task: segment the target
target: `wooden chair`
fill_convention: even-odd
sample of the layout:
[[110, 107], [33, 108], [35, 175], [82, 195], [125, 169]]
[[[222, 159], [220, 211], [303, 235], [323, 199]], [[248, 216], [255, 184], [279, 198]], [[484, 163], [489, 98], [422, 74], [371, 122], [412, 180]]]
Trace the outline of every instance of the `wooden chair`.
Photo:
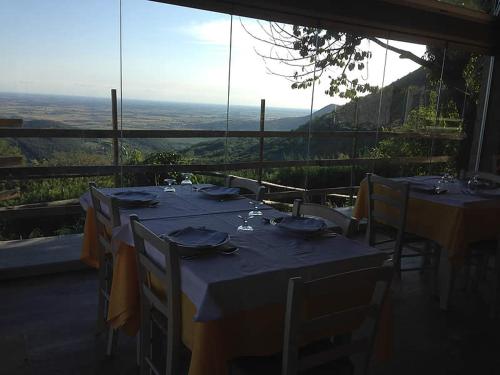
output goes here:
[[240, 188], [246, 190], [255, 194], [255, 200], [262, 201], [264, 197], [265, 191], [265, 187], [261, 185], [257, 181], [250, 179], [243, 178], [235, 176], [229, 175], [226, 179], [226, 184], [225, 182], [226, 187], [231, 187]]
[[[491, 318], [497, 318], [500, 313], [500, 238], [496, 240], [482, 241], [471, 244], [468, 249], [468, 253], [466, 256], [464, 271], [465, 275], [465, 286], [467, 290], [472, 283], [472, 290], [477, 291], [480, 283], [488, 280], [488, 275], [492, 276], [491, 288], [489, 300], [490, 300], [490, 314]], [[476, 274], [471, 284], [471, 269], [474, 264], [476, 268]], [[491, 267], [490, 259], [493, 259], [493, 267]]]
[[[494, 262], [493, 274], [493, 279], [490, 302], [491, 301], [490, 315], [494, 318], [498, 316], [500, 312], [500, 237], [496, 240], [489, 240], [477, 242], [470, 245], [466, 256], [465, 265], [465, 286], [468, 287], [471, 281], [471, 269], [475, 262], [477, 271], [477, 275], [474, 282], [474, 289], [477, 289], [477, 285], [479, 281], [485, 281], [490, 271], [489, 265], [492, 258]], [[495, 174], [482, 172], [470, 172], [464, 173], [467, 178], [476, 175], [481, 179], [489, 181], [500, 185], [500, 176]]]
[[323, 205], [312, 203], [305, 203], [299, 199], [295, 199], [293, 205], [292, 214], [295, 216], [306, 216], [319, 217], [327, 220], [335, 224], [340, 229], [341, 233], [347, 237], [351, 237], [356, 233], [357, 222], [354, 218], [346, 216], [332, 208]]
[[[136, 251], [138, 268], [141, 314], [140, 333], [140, 362], [141, 374], [157, 374], [176, 375], [181, 374], [181, 351], [182, 347], [181, 338], [181, 300], [179, 255], [175, 245], [157, 236], [142, 225], [136, 215], [131, 215], [130, 220]], [[155, 329], [163, 334], [166, 339], [166, 355], [164, 350], [160, 350], [154, 345], [153, 336]], [[159, 264], [158, 260], [153, 259], [146, 249], [146, 243], [157, 251], [163, 264]], [[156, 290], [152, 283], [152, 278], [157, 280], [162, 291]], [[160, 359], [165, 358], [159, 366], [157, 362], [156, 353]]]
[[[97, 333], [99, 334], [105, 330], [107, 320], [113, 273], [114, 257], [112, 249], [111, 238], [113, 228], [120, 226], [120, 216], [118, 204], [115, 198], [106, 195], [99, 191], [94, 183], [90, 183], [89, 188], [94, 211], [94, 215], [97, 231], [98, 257], [99, 261], [98, 280], [98, 290]], [[117, 342], [117, 333], [113, 328], [108, 327], [108, 342], [106, 352], [108, 356], [112, 355]]]
[[[284, 375], [307, 374], [343, 374], [352, 372], [352, 367], [345, 368], [345, 358], [357, 354], [364, 354], [362, 365], [357, 369], [360, 374], [367, 374], [372, 355], [382, 304], [386, 297], [392, 280], [393, 266], [382, 266], [334, 275], [311, 281], [305, 281], [299, 277], [289, 279], [285, 318], [283, 353], [280, 367], [279, 359], [271, 360], [267, 359], [261, 360], [257, 357], [253, 357], [238, 359], [232, 362], [231, 375], [264, 374], [280, 374]], [[330, 312], [317, 317], [310, 318], [304, 316], [304, 308], [307, 301], [317, 298], [333, 298], [344, 291], [347, 284], [352, 292], [371, 291], [372, 299], [365, 304], [355, 304], [344, 310]], [[352, 322], [357, 318], [364, 323], [361, 327], [360, 332], [353, 332], [352, 338], [343, 342], [331, 343], [328, 333], [335, 327], [342, 327]], [[312, 350], [308, 347], [298, 348], [302, 338], [309, 335], [318, 336], [324, 335], [329, 343], [316, 346], [316, 350]]]
[[340, 198], [344, 200], [348, 199], [351, 203], [357, 192], [360, 186], [354, 186], [346, 189], [347, 191], [342, 194], [338, 193], [332, 193], [328, 194], [324, 192], [319, 193], [314, 189], [305, 191], [303, 194], [303, 200], [307, 203], [318, 203], [322, 205], [329, 206], [342, 215], [351, 219], [355, 224], [350, 235], [352, 236], [365, 230], [367, 223], [366, 217], [359, 220], [353, 217], [354, 206], [337, 206], [339, 199], [334, 198]]
[[[366, 236], [366, 242], [371, 246], [376, 246], [389, 243], [393, 245], [389, 252], [393, 254], [393, 259], [397, 277], [401, 278], [401, 271], [421, 271], [428, 267], [431, 258], [434, 258], [435, 264], [434, 268], [436, 273], [439, 267], [439, 247], [428, 240], [406, 232], [406, 222], [410, 183], [398, 182], [369, 173], [367, 174], [368, 196], [368, 220]], [[424, 266], [402, 268], [401, 263], [403, 257], [405, 258], [416, 257], [422, 257], [424, 260]], [[385, 194], [376, 193], [374, 189], [375, 184], [385, 190]], [[387, 238], [382, 240], [377, 240], [378, 235], [382, 235]], [[411, 254], [403, 253], [404, 248], [411, 250]], [[414, 246], [415, 243], [422, 243], [423, 247]], [[437, 284], [437, 275], [435, 275], [434, 283]], [[381, 208], [384, 207], [386, 212]], [[390, 210], [390, 214], [386, 213]]]

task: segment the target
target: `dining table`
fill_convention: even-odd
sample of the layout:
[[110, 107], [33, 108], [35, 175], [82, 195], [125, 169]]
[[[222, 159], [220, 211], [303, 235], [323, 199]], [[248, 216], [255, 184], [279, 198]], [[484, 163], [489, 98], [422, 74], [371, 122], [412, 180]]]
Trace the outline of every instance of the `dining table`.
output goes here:
[[[137, 334], [139, 327], [139, 298], [136, 256], [129, 218], [133, 214], [137, 215], [144, 226], [159, 236], [189, 227], [210, 229], [228, 233], [231, 245], [238, 249], [230, 254], [215, 252], [209, 256], [182, 258], [180, 263], [182, 315], [182, 341], [191, 351], [189, 375], [227, 375], [227, 363], [233, 358], [244, 356], [270, 355], [280, 351], [282, 346], [284, 314], [288, 282], [291, 277], [299, 276], [309, 280], [358, 269], [380, 266], [386, 259], [386, 255], [364, 244], [334, 233], [311, 237], [289, 232], [274, 224], [273, 219], [289, 215], [243, 196], [221, 199], [211, 198], [198, 189], [209, 185], [177, 185], [174, 192], [165, 192], [163, 187], [105, 188], [101, 190], [107, 194], [128, 190], [145, 191], [156, 195], [158, 203], [146, 207], [120, 208], [120, 225], [113, 229], [112, 238], [114, 257], [113, 275], [108, 314], [108, 323], [130, 335]], [[99, 267], [97, 253], [96, 225], [90, 196], [87, 192], [79, 199], [86, 212], [86, 218], [81, 260], [92, 267]], [[374, 355], [379, 359], [387, 359], [392, 353], [392, 312], [389, 300], [383, 306]], [[318, 314], [325, 309], [343, 309], [354, 303], [370, 299], [371, 295], [355, 294], [346, 286], [345, 292], [335, 298], [312, 301], [307, 308], [311, 314]], [[355, 319], [339, 331], [329, 333], [333, 336], [347, 334], [362, 323]], [[252, 226], [253, 231], [238, 231], [244, 219]], [[248, 217], [249, 210], [257, 209], [263, 213], [259, 216]], [[159, 264], [162, 257], [157, 253]]]
[[[471, 190], [468, 185], [468, 181], [440, 176], [428, 176], [393, 177], [394, 181], [409, 183], [410, 187], [405, 231], [433, 241], [441, 247], [441, 252], [439, 264], [439, 288], [440, 308], [446, 311], [449, 307], [450, 296], [457, 272], [464, 264], [470, 245], [480, 241], [497, 240], [500, 233], [500, 189], [494, 187], [486, 190], [478, 189]], [[368, 188], [366, 178], [361, 181], [352, 216], [359, 219], [368, 218]], [[388, 190], [375, 184], [374, 191], [381, 194], [389, 194]]]

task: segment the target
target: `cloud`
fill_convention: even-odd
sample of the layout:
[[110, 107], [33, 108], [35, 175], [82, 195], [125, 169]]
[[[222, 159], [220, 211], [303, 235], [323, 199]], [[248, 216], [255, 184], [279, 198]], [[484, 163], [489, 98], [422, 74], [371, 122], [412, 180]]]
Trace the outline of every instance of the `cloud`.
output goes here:
[[[311, 90], [291, 90], [289, 81], [282, 77], [270, 75], [268, 68], [275, 72], [286, 74], [293, 74], [293, 69], [277, 62], [271, 61], [265, 61], [257, 55], [256, 50], [264, 54], [270, 54], [270, 45], [253, 38], [245, 29], [255, 35], [267, 40], [264, 28], [268, 25], [266, 21], [259, 21], [247, 18], [233, 17], [231, 95], [231, 102], [243, 104], [253, 104], [257, 105], [260, 98], [266, 98], [270, 103], [275, 102], [277, 106], [294, 106], [306, 109], [310, 104]], [[385, 49], [372, 42], [364, 41], [362, 47], [372, 51], [373, 55], [368, 64], [368, 71], [363, 71], [363, 77], [358, 73], [361, 82], [365, 82], [363, 78], [372, 85], [387, 85], [419, 67], [419, 65], [407, 59], [400, 59], [398, 55], [390, 51], [387, 55], [387, 62], [384, 76]], [[183, 26], [180, 32], [188, 37], [188, 42], [200, 45], [201, 48], [218, 50], [225, 49], [229, 52], [230, 34], [230, 16], [223, 16], [219, 18], [201, 22], [193, 22]], [[318, 108], [333, 102], [341, 104], [347, 100], [325, 96], [324, 92], [328, 87], [329, 81], [326, 74], [316, 89], [315, 103]], [[426, 46], [400, 42], [390, 41], [390, 44], [409, 50], [419, 56], [423, 55]], [[211, 74], [203, 80], [205, 85], [224, 86], [227, 82], [223, 73]], [[223, 54], [217, 62], [211, 61], [199, 62], [202, 66], [220, 69], [227, 69], [228, 63], [227, 56]], [[224, 83], [220, 80], [224, 76]]]
[[196, 42], [209, 45], [222, 46], [228, 46], [229, 42], [230, 20], [226, 18], [223, 18], [204, 22], [192, 23], [179, 31], [190, 37]]

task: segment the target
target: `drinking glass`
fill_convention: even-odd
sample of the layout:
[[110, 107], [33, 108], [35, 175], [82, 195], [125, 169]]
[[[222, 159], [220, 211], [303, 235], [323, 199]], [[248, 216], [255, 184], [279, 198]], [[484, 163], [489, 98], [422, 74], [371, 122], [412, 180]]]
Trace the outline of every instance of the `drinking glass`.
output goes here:
[[446, 189], [448, 182], [448, 181], [443, 175], [437, 182], [435, 186], [435, 190], [437, 194], [439, 194]]
[[192, 182], [190, 178], [192, 177], [192, 173], [182, 173], [183, 179], [181, 182], [181, 185], [192, 185]]
[[253, 228], [248, 222], [249, 217], [245, 217], [241, 215], [238, 215], [238, 219], [239, 218], [243, 221], [241, 225], [238, 226], [237, 230], [247, 232], [255, 230]]
[[248, 202], [254, 207], [253, 210], [250, 211], [248, 215], [251, 217], [256, 216], [262, 216], [263, 214], [261, 210], [260, 209], [260, 205], [263, 203], [259, 201], [255, 202], [250, 201], [252, 202]]
[[446, 182], [450, 183], [454, 183], [455, 182], [455, 178], [452, 174], [448, 173], [444, 173], [443, 177], [446, 181]]
[[477, 191], [479, 183], [479, 177], [478, 175], [474, 175], [468, 180], [467, 187], [469, 192], [473, 193]]
[[175, 181], [175, 179], [171, 178], [166, 178], [165, 180], [164, 178], [164, 182], [168, 184], [167, 185], [164, 189], [164, 192], [176, 192], [175, 187], [172, 186]]

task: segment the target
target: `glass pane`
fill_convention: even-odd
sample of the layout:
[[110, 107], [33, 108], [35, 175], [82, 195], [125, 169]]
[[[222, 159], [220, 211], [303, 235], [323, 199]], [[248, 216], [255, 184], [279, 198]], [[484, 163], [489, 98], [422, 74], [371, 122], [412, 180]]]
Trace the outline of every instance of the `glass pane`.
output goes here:
[[[80, 129], [111, 129], [111, 109], [110, 90], [119, 86], [119, 1], [73, 1], [55, 0], [47, 2], [21, 0], [3, 2], [0, 14], [0, 43], [2, 50], [0, 61], [0, 118], [19, 118], [24, 121], [23, 128]], [[111, 142], [107, 139], [81, 138], [34, 138], [0, 139], [1, 155], [16, 154], [22, 155], [24, 166], [81, 165], [109, 164], [111, 160]], [[60, 179], [24, 182], [20, 184], [8, 182], [4, 187], [21, 188], [21, 195], [17, 200], [0, 202], [4, 205], [56, 200], [77, 197], [88, 187], [86, 178], [70, 180]], [[109, 179], [96, 179], [103, 184], [109, 183]]]
[[[292, 90], [290, 81], [278, 75], [285, 72], [276, 69], [278, 64], [268, 59], [267, 61], [262, 57], [269, 53], [270, 45], [264, 41], [269, 35], [269, 30], [277, 27], [278, 24], [254, 19], [234, 17], [233, 22], [233, 41], [231, 75], [230, 130], [251, 130], [256, 131], [260, 129], [261, 98], [265, 100], [264, 115], [264, 130], [289, 132], [291, 130], [303, 130], [303, 126], [308, 120], [311, 93], [311, 89], [297, 90]], [[263, 148], [263, 161], [293, 160], [306, 158], [306, 145], [302, 139], [295, 139], [277, 137], [264, 139]], [[258, 162], [260, 157], [260, 139], [255, 138], [237, 138], [229, 140], [229, 160], [234, 161]], [[281, 170], [271, 168], [263, 170], [263, 179], [286, 184], [291, 183], [289, 176]], [[258, 168], [251, 170], [236, 172], [254, 178], [258, 178]], [[303, 186], [304, 182], [302, 177], [299, 182], [293, 181], [294, 186]], [[291, 25], [280, 25], [284, 28], [290, 28]]]
[[[229, 15], [141, 0], [124, 0], [123, 5], [123, 129], [174, 130], [217, 130], [222, 131], [226, 129], [226, 113], [229, 37]], [[220, 163], [224, 155], [224, 140], [193, 138], [163, 138], [152, 139], [127, 139], [122, 142], [122, 164], [162, 164], [179, 163], [184, 164], [206, 162]], [[168, 172], [157, 175], [137, 176], [125, 182], [129, 184], [151, 184], [162, 183]]]

